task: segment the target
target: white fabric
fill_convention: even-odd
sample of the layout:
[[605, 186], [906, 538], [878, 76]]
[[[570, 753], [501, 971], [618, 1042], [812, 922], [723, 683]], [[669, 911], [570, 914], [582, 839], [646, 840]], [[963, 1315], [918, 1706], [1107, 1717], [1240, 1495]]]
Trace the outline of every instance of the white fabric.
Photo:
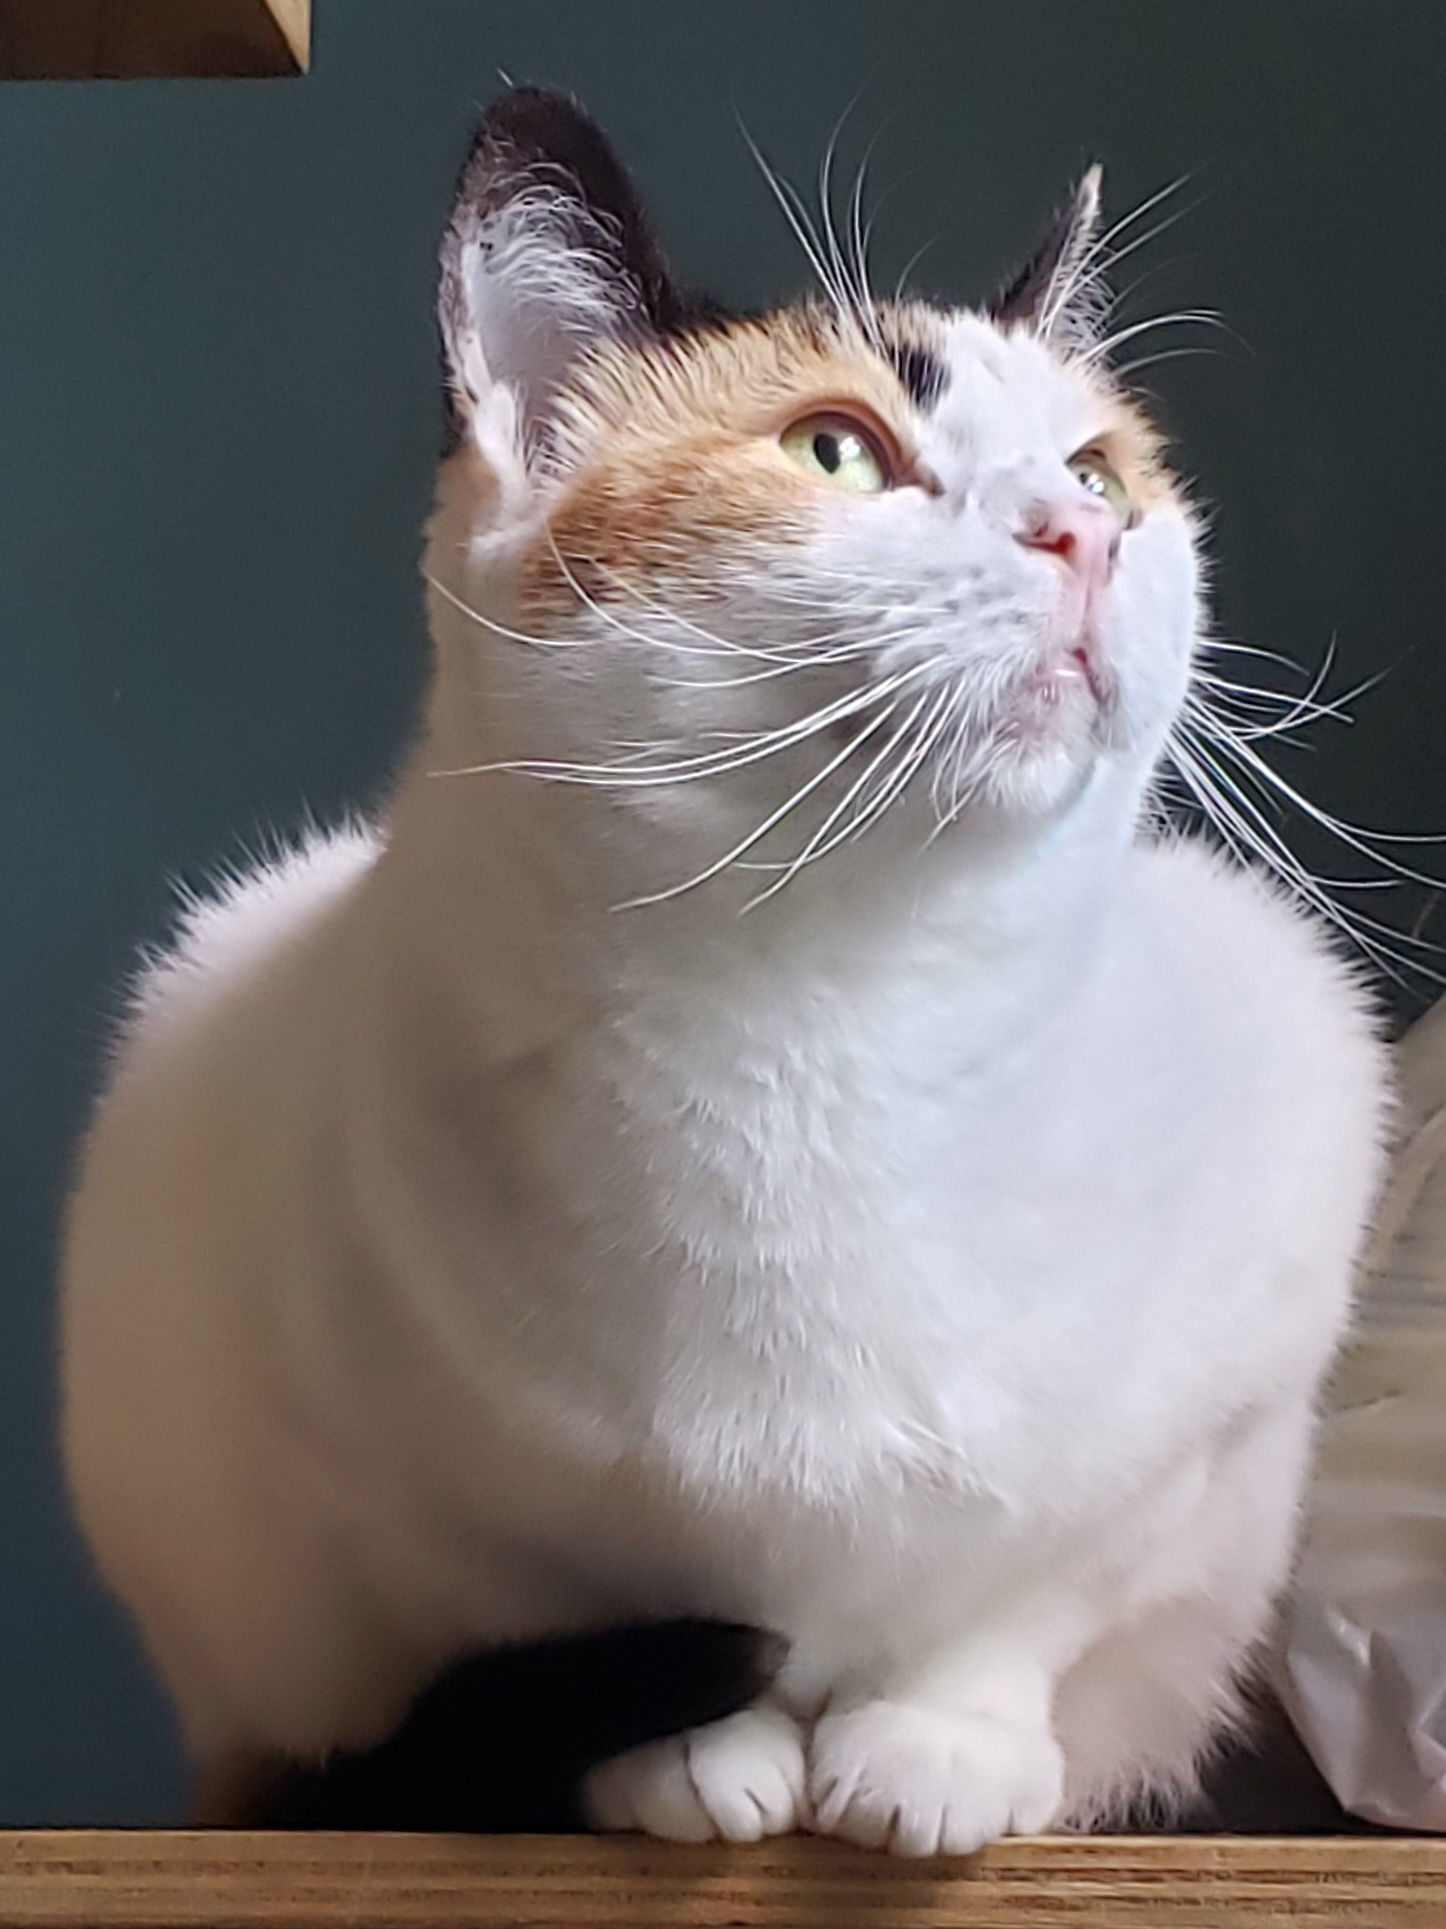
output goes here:
[[1296, 1588], [1288, 1605], [1281, 1661], [1281, 1690], [1301, 1734], [1343, 1806], [1367, 1819], [1401, 1828], [1446, 1832], [1446, 1003], [1443, 999], [1407, 1034], [1399, 1049], [1403, 1110], [1398, 1151], [1368, 1259], [1357, 1337], [1336, 1375]]

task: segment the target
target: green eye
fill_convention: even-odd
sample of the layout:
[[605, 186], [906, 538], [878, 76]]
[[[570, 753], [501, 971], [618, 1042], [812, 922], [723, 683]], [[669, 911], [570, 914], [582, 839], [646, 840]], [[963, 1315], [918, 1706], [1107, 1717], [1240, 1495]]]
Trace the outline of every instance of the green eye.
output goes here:
[[863, 425], [843, 415], [818, 414], [803, 418], [782, 433], [779, 445], [801, 468], [837, 489], [861, 495], [881, 493], [891, 485], [888, 467], [875, 437]]
[[1066, 465], [1082, 486], [1109, 506], [1127, 528], [1133, 527], [1138, 518], [1138, 512], [1120, 475], [1097, 449], [1087, 448], [1072, 456]]

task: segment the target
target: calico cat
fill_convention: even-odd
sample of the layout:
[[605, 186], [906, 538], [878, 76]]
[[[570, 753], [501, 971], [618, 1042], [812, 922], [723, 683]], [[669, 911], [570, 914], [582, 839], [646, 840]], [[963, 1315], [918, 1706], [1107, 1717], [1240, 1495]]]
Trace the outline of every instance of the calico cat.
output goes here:
[[773, 1685], [742, 1710], [626, 1751], [586, 1775], [589, 1821], [684, 1840], [749, 1840], [801, 1825], [908, 1854], [971, 1850], [1000, 1833], [1092, 1824], [1190, 1778], [1224, 1724], [1289, 1564], [1319, 1385], [1341, 1331], [1379, 1166], [1387, 1081], [1368, 996], [1313, 922], [1253, 875], [1154, 827], [1153, 799], [1205, 625], [1195, 514], [1143, 409], [1109, 371], [1096, 174], [1001, 297], [977, 309], [873, 298], [852, 259], [823, 257], [825, 297], [746, 317], [678, 289], [619, 161], [574, 102], [522, 88], [492, 107], [463, 173], [442, 253], [440, 307], [452, 425], [426, 557], [437, 664], [422, 734], [379, 826], [323, 837], [191, 910], [174, 948], [145, 972], [69, 1210], [64, 1296], [64, 1435], [75, 1502], [104, 1574], [134, 1613], [201, 1762], [257, 1748], [303, 1758], [371, 1747], [440, 1668], [472, 1649], [651, 1617], [704, 1615], [775, 1630], [789, 1653]]

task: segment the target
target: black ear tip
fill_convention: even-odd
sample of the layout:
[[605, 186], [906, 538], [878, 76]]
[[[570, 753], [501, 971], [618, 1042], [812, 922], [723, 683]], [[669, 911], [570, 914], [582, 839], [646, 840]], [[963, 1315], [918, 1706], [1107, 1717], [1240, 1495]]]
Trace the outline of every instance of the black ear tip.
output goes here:
[[[724, 317], [720, 306], [676, 286], [633, 181], [607, 136], [569, 92], [528, 83], [508, 86], [487, 108], [461, 168], [440, 250], [439, 316], [453, 389], [461, 394], [469, 342], [486, 341], [487, 379], [539, 386], [533, 405], [557, 375], [540, 375], [534, 333], [550, 330], [552, 360], [559, 368], [573, 361], [580, 337], [599, 329], [611, 335], [666, 336], [715, 324]], [[577, 328], [565, 314], [550, 314], [551, 293], [545, 276], [540, 294], [524, 269], [528, 261], [568, 257], [572, 263], [567, 289], [588, 286], [596, 297]], [[511, 233], [521, 252], [493, 259], [486, 242], [490, 226], [514, 208], [518, 215]], [[479, 280], [501, 292], [484, 316], [476, 299]]]
[[[646, 226], [637, 193], [610, 140], [572, 94], [559, 89], [531, 84], [512, 86], [494, 100], [478, 127], [461, 175], [461, 199], [489, 201], [507, 193], [520, 180], [540, 177], [563, 185], [567, 194], [620, 229], [642, 232]], [[655, 246], [648, 240], [649, 267], [659, 272]]]
[[565, 90], [530, 83], [510, 86], [488, 105], [478, 131], [484, 135], [490, 133], [528, 147], [546, 145], [548, 134], [560, 128], [584, 126], [596, 132], [596, 125], [576, 97]]
[[574, 95], [564, 90], [535, 84], [512, 85], [491, 103], [479, 124], [472, 151], [502, 147], [523, 158], [550, 159], [576, 170], [588, 157], [611, 156], [611, 146], [602, 130]]

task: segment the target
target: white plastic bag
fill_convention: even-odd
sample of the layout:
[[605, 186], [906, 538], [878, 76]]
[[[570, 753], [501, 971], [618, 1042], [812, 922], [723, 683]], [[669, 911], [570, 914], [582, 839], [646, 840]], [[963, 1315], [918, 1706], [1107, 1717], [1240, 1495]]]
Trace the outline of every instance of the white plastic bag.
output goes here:
[[1339, 1801], [1351, 1813], [1395, 1828], [1446, 1833], [1446, 1003], [1444, 999], [1404, 1036], [1397, 1053], [1404, 1100], [1398, 1147], [1368, 1258], [1355, 1337], [1335, 1374], [1306, 1521], [1300, 1568], [1285, 1609], [1275, 1683], [1298, 1731]]

